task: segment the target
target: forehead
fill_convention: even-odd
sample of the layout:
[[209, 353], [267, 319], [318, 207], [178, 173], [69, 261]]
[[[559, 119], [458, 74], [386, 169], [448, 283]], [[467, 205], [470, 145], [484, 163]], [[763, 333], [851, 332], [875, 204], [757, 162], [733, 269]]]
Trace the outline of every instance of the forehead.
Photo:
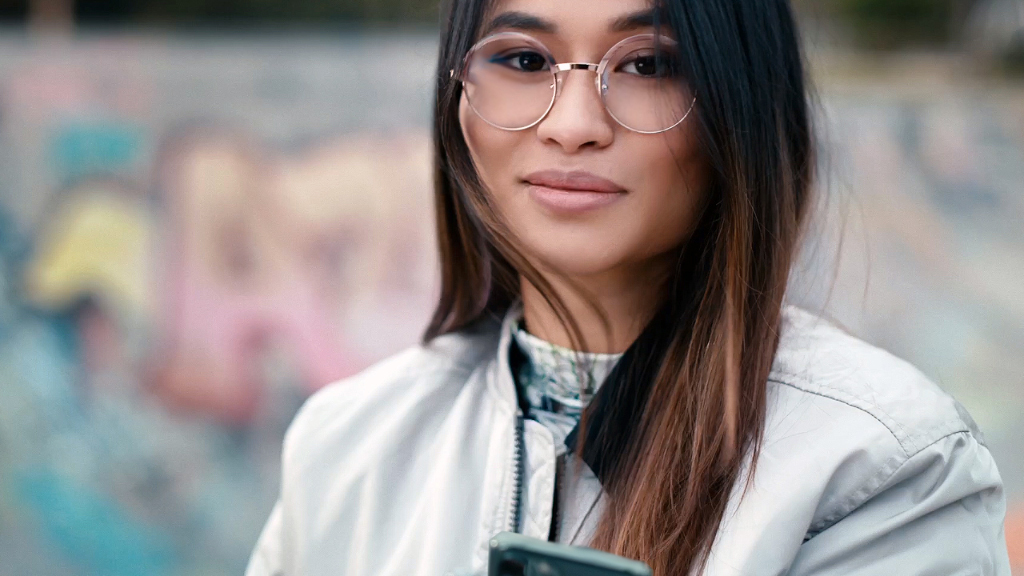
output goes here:
[[555, 36], [567, 41], [612, 35], [633, 31], [643, 27], [643, 14], [650, 13], [653, 7], [653, 0], [494, 0], [491, 5], [484, 19], [482, 32], [485, 34], [494, 29], [489, 26], [497, 17], [500, 21], [503, 14], [513, 13], [535, 17], [538, 22], [546, 25], [544, 29], [533, 30], [533, 32]]

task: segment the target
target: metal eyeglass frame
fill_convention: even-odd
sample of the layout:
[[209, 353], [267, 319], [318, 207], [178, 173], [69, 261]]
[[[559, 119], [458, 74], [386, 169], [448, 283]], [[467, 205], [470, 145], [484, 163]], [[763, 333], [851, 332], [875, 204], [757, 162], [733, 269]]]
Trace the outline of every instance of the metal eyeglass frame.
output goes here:
[[[470, 48], [463, 60], [459, 80], [465, 92], [466, 79], [462, 76], [468, 69], [470, 60], [476, 51], [485, 44], [500, 38], [522, 38], [534, 43], [543, 49], [545, 57], [551, 65], [551, 73], [555, 80], [550, 101], [545, 111], [537, 120], [526, 126], [519, 128], [507, 128], [493, 123], [477, 110], [471, 99], [467, 97], [467, 101], [470, 107], [479, 118], [489, 125], [502, 130], [514, 132], [527, 130], [539, 124], [548, 116], [561, 91], [562, 79], [559, 73], [574, 70], [592, 71], [596, 73], [595, 86], [604, 108], [611, 118], [628, 130], [642, 134], [657, 134], [666, 132], [675, 128], [684, 122], [693, 110], [697, 99], [695, 95], [688, 110], [676, 123], [666, 128], [652, 131], [639, 130], [629, 126], [617, 117], [610, 109], [605, 98], [608, 86], [604, 79], [613, 54], [624, 45], [642, 39], [656, 39], [677, 46], [677, 42], [662, 35], [648, 33], [630, 36], [612, 46], [598, 64], [577, 62], [557, 63], [550, 51], [541, 41], [527, 34], [516, 32], [502, 32], [484, 37]], [[456, 70], [452, 69], [449, 76], [454, 77]]]

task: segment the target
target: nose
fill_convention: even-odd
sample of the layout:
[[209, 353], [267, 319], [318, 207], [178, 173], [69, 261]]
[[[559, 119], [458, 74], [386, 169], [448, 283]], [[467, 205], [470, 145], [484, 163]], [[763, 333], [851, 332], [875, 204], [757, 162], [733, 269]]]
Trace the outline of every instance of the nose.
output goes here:
[[573, 70], [559, 73], [556, 80], [558, 84], [555, 102], [548, 114], [537, 126], [537, 135], [543, 142], [558, 145], [567, 153], [573, 153], [586, 148], [600, 148], [610, 145], [614, 137], [614, 128], [595, 86], [594, 73], [586, 70]]

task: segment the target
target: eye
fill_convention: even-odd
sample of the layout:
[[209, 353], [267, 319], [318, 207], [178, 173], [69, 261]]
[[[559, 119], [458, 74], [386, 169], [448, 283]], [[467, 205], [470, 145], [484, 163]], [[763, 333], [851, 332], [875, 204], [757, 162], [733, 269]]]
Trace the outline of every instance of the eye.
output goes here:
[[491, 62], [503, 65], [518, 70], [526, 72], [537, 72], [546, 70], [548, 67], [547, 59], [543, 55], [533, 50], [525, 49], [513, 49], [496, 55], [491, 58]]
[[634, 53], [624, 59], [616, 69], [616, 71], [643, 77], [655, 78], [678, 77], [680, 67], [677, 58], [671, 54], [663, 51], [642, 53]]

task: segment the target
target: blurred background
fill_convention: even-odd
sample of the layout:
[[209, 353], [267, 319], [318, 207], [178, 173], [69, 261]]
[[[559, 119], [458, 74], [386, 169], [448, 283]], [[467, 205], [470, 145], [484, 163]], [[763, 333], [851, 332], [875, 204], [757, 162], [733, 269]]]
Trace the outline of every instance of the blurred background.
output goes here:
[[[0, 0], [0, 575], [239, 575], [278, 491], [281, 436], [298, 406], [313, 391], [417, 341], [430, 312], [436, 277], [430, 201], [429, 115], [438, 17], [436, 0]], [[1024, 0], [806, 0], [797, 2], [818, 92], [823, 201], [791, 290], [794, 301], [832, 317], [856, 334], [913, 362], [966, 405], [986, 434], [1007, 486], [1007, 537], [1018, 575], [1024, 570]]]

